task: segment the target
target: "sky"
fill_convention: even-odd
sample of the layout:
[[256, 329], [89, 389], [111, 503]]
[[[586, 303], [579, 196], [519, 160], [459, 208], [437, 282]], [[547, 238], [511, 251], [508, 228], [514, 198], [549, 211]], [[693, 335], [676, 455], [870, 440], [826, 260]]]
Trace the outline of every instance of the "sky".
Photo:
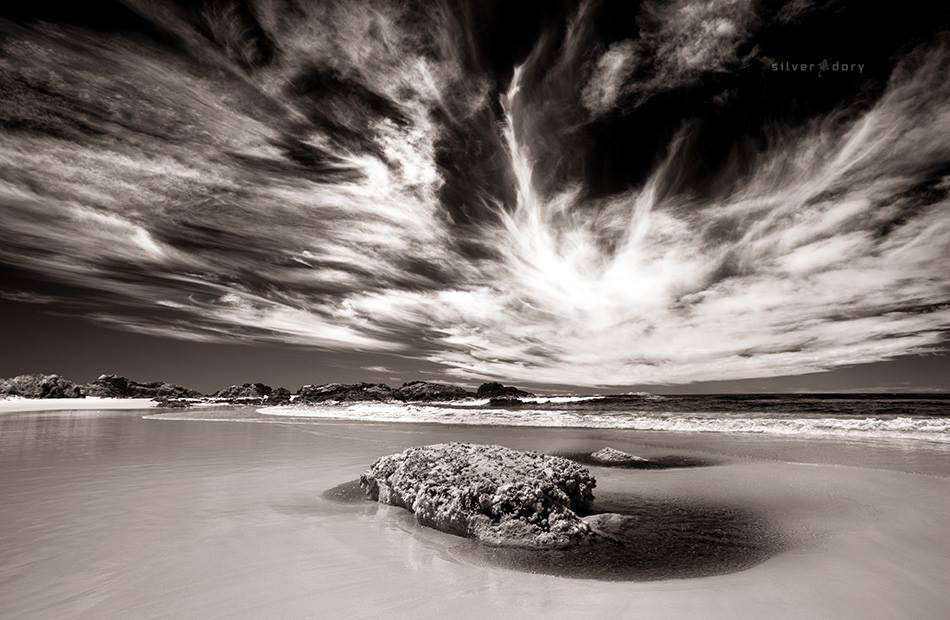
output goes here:
[[936, 2], [899, 10], [866, 2], [699, 0], [628, 2], [115, 1], [65, 4], [41, 1], [0, 7], [0, 342], [0, 375], [53, 371], [84, 381], [105, 371], [203, 388], [257, 380], [289, 387], [318, 382], [436, 380], [472, 385], [494, 379], [547, 390], [700, 392], [769, 391], [947, 390], [950, 386], [950, 198], [950, 10]]

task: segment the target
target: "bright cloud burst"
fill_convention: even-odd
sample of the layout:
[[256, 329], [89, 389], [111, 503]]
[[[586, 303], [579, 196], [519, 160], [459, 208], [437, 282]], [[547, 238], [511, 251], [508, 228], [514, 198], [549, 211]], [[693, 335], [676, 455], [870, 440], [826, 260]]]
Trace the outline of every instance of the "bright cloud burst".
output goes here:
[[[383, 351], [436, 362], [456, 376], [584, 386], [668, 383], [798, 374], [934, 350], [950, 325], [950, 203], [950, 84], [950, 50], [939, 41], [922, 46], [899, 63], [875, 102], [856, 112], [844, 108], [779, 130], [745, 170], [711, 192], [686, 192], [678, 181], [693, 164], [687, 121], [657, 156], [658, 164], [634, 189], [598, 196], [579, 177], [554, 185], [545, 162], [559, 135], [537, 121], [551, 110], [536, 79], [545, 62], [562, 63], [548, 78], [573, 94], [576, 109], [604, 113], [620, 103], [623, 93], [666, 88], [727, 68], [753, 20], [746, 3], [679, 3], [652, 16], [654, 26], [637, 45], [625, 39], [583, 64], [587, 79], [564, 84], [564, 60], [533, 53], [498, 94], [457, 47], [458, 25], [445, 9], [419, 13], [386, 3], [328, 3], [290, 19], [265, 2], [257, 11], [257, 37], [236, 11], [194, 15], [133, 3], [136, 11], [187, 44], [187, 53], [156, 53], [153, 42], [130, 36], [97, 37], [54, 25], [6, 25], [0, 67], [5, 96], [5, 138], [0, 146], [0, 261], [83, 292], [60, 297], [99, 320], [148, 333], [187, 339], [278, 341], [333, 351]], [[498, 171], [486, 183], [475, 168], [450, 167], [445, 151], [475, 149]], [[648, 87], [633, 71], [644, 42], [663, 53]], [[464, 208], [447, 205], [452, 189], [463, 196]], [[580, 54], [578, 41], [568, 40], [563, 54]]]

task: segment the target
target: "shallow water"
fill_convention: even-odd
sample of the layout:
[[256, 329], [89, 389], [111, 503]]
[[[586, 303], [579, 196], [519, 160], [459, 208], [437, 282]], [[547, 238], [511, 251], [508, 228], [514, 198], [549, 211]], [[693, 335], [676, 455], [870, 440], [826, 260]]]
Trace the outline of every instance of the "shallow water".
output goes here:
[[[946, 451], [921, 443], [813, 441], [745, 435], [340, 422], [254, 424], [141, 419], [142, 412], [83, 412], [0, 415], [0, 615], [7, 617], [366, 617], [507, 616], [515, 609], [523, 616], [771, 617], [941, 618], [950, 610], [950, 547], [944, 530], [950, 513], [950, 460]], [[322, 497], [323, 491], [356, 477], [374, 458], [409, 446], [449, 440], [473, 441], [548, 452], [583, 452], [608, 445], [649, 458], [675, 456], [710, 462], [709, 466], [649, 471], [594, 468], [602, 501], [633, 496], [650, 500], [644, 506], [728, 506], [765, 520], [789, 542], [786, 549], [760, 562], [712, 576], [620, 582], [558, 577], [514, 570], [466, 540], [417, 526], [405, 510], [369, 503], [345, 504]], [[232, 411], [193, 413], [211, 418], [263, 417]]]

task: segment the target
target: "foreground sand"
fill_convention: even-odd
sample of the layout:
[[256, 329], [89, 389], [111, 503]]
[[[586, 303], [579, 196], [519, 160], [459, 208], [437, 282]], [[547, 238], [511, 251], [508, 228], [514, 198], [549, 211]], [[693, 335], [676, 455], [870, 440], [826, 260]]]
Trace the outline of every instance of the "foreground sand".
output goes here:
[[[751, 437], [557, 429], [323, 422], [319, 424], [237, 423], [144, 419], [124, 413], [65, 412], [58, 414], [13, 414], [0, 418], [0, 468], [0, 615], [7, 617], [492, 617], [521, 617], [784, 618], [941, 618], [950, 607], [950, 545], [944, 529], [950, 514], [950, 460], [945, 450], [920, 444], [851, 444]], [[702, 578], [610, 582], [534, 574], [508, 569], [465, 540], [415, 525], [405, 510], [372, 503], [341, 504], [320, 496], [325, 490], [356, 477], [375, 457], [411, 446], [450, 440], [503, 444], [516, 449], [579, 451], [608, 445], [648, 457], [674, 454], [716, 461], [714, 466], [638, 472], [594, 468], [600, 494], [635, 494], [648, 501], [676, 500], [740, 508], [764, 516], [789, 542], [786, 550], [746, 569]], [[242, 417], [233, 410], [169, 414], [222, 420]]]

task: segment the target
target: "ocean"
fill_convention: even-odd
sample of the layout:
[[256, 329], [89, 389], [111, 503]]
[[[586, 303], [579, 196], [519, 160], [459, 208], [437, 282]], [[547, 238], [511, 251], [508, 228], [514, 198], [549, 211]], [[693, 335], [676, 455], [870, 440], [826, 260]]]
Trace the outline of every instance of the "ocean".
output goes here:
[[271, 416], [387, 422], [418, 422], [451, 424], [586, 428], [689, 432], [748, 433], [809, 437], [845, 437], [855, 439], [914, 440], [950, 444], [950, 394], [792, 394], [666, 395], [637, 393], [600, 396], [569, 395], [526, 398], [519, 403], [500, 406], [487, 400], [464, 400], [445, 403], [410, 403], [382, 402], [340, 403], [315, 406], [296, 405], [262, 408], [259, 413]]

